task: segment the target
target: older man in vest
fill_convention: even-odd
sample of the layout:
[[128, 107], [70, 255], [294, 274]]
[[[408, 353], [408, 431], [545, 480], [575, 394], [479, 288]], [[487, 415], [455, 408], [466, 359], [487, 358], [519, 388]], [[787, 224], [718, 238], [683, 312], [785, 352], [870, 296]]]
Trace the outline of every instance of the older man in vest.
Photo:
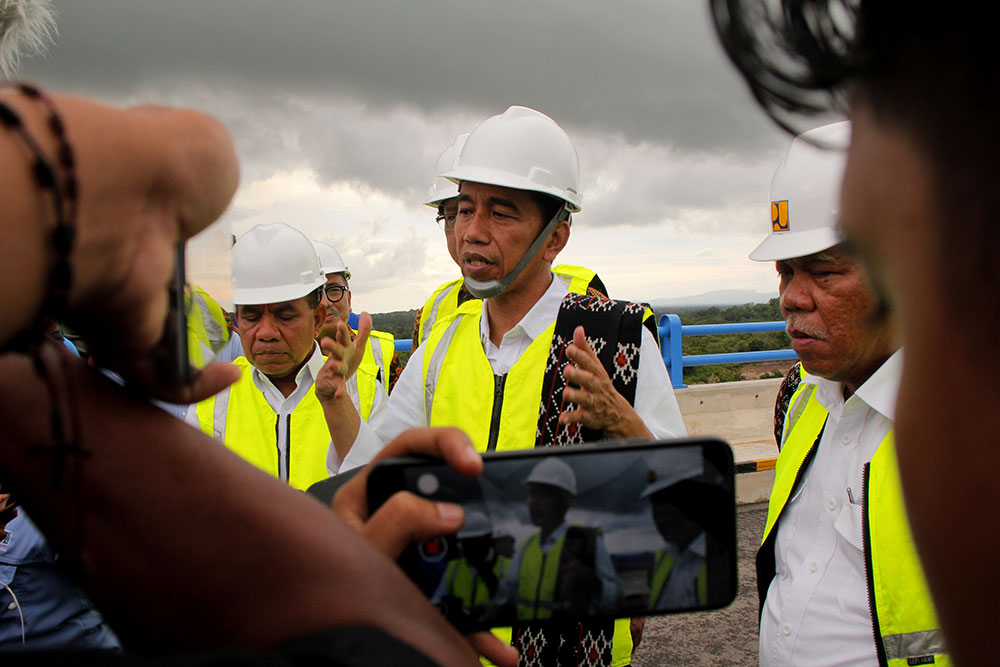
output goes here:
[[789, 402], [781, 434], [781, 446], [763, 541], [757, 557], [758, 589], [761, 601], [760, 658], [761, 665], [899, 664], [949, 664], [939, 626], [905, 515], [894, 449], [894, 412], [902, 362], [889, 313], [879, 309], [858, 261], [841, 245], [836, 226], [839, 186], [850, 128], [846, 120], [813, 130], [797, 137], [771, 183], [771, 233], [749, 256], [756, 261], [775, 261], [780, 280], [781, 309], [801, 366], [801, 378]]
[[[357, 362], [359, 344], [349, 342], [344, 331], [331, 349], [331, 359], [317, 383], [317, 395], [326, 408], [334, 443], [370, 449], [411, 427], [456, 426], [466, 431], [480, 451], [522, 449], [534, 446], [567, 445], [595, 440], [682, 436], [685, 428], [653, 333], [643, 326], [645, 306], [570, 292], [571, 279], [553, 273], [552, 262], [569, 240], [571, 214], [581, 210], [579, 160], [570, 138], [552, 119], [530, 108], [513, 107], [485, 121], [469, 135], [453, 168], [443, 175], [460, 186], [454, 236], [466, 286], [479, 300], [463, 302], [447, 320], [436, 323], [427, 341], [414, 353], [395, 388], [384, 417], [364, 425], [345, 397], [344, 380]], [[629, 665], [632, 643], [626, 618], [615, 625], [614, 652], [588, 649], [609, 646], [612, 629], [597, 623], [583, 623], [565, 635], [528, 626], [514, 631], [513, 642], [526, 654], [542, 654], [542, 662], [559, 659], [552, 651], [565, 651], [593, 664]]]
[[325, 360], [315, 339], [324, 321], [327, 310], [320, 304], [320, 292], [326, 281], [311, 241], [297, 230], [283, 223], [255, 226], [233, 245], [233, 297], [243, 354], [233, 362], [243, 373], [236, 383], [188, 410], [187, 421], [221, 442], [254, 465], [302, 490], [328, 476], [327, 462], [329, 457], [333, 470], [360, 465], [368, 460], [348, 460], [347, 449], [330, 452], [330, 436], [322, 407], [316, 399], [314, 381]]

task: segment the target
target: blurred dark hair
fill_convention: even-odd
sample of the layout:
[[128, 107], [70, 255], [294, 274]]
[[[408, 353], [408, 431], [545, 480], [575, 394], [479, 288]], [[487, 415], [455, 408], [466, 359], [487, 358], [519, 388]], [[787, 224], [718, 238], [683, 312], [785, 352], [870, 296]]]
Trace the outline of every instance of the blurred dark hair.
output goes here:
[[708, 0], [721, 44], [767, 114], [786, 130], [796, 134], [802, 119], [830, 112], [847, 112], [848, 103], [869, 107], [878, 122], [902, 132], [922, 150], [933, 170], [940, 251], [948, 269], [942, 277], [953, 296], [952, 313], [961, 318], [982, 310], [962, 300], [962, 290], [973, 281], [990, 290], [1000, 289], [995, 267], [1000, 260], [1000, 234], [995, 233], [996, 220], [1000, 217], [1000, 191], [994, 184], [1000, 139], [1000, 58], [992, 3], [967, 2], [954, 5], [876, 0]]

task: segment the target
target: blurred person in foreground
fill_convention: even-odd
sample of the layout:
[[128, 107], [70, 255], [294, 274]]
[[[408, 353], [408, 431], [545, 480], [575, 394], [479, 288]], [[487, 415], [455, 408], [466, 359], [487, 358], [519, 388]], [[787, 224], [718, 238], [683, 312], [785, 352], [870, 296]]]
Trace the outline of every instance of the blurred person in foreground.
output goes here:
[[[143, 392], [176, 402], [196, 402], [237, 380], [238, 370], [226, 364], [208, 365], [189, 386], [167, 389], [156, 383], [157, 370], [151, 351], [163, 332], [175, 246], [221, 215], [237, 187], [238, 167], [231, 141], [219, 123], [197, 112], [148, 107], [120, 111], [75, 97], [0, 90], [5, 122], [0, 134], [0, 194], [5, 204], [0, 221], [6, 242], [0, 245], [0, 378], [0, 484], [24, 506], [122, 640], [126, 650], [152, 654], [198, 653], [184, 661], [208, 663], [238, 654], [244, 662], [274, 664], [321, 660], [327, 664], [477, 664], [475, 652], [433, 609], [390, 559], [320, 504], [255, 468], [143, 399]], [[76, 330], [102, 363], [121, 372], [130, 387], [126, 390], [90, 369], [55, 342], [44, 340], [41, 316], [56, 317]], [[55, 192], [74, 212], [64, 223], [76, 230], [70, 246], [53, 238]], [[440, 522], [453, 532], [461, 525], [461, 511], [443, 507]], [[493, 642], [481, 650], [507, 665], [513, 652]], [[260, 589], [261, 580], [283, 600], [277, 607]], [[74, 188], [61, 155], [72, 154]], [[129, 654], [107, 660], [129, 664], [143, 661]], [[45, 168], [22, 134], [33, 137]], [[65, 134], [53, 132], [53, 109]]]
[[1000, 353], [994, 334], [1000, 326], [1000, 309], [995, 306], [1000, 280], [999, 190], [995, 186], [1000, 135], [1000, 63], [992, 6], [978, 2], [946, 7], [887, 1], [766, 3], [747, 0], [712, 0], [711, 9], [722, 44], [767, 113], [787, 129], [803, 116], [845, 110], [852, 123], [852, 136], [842, 185], [840, 219], [849, 242], [855, 243], [881, 299], [893, 305], [906, 351], [896, 412], [899, 468], [909, 519], [951, 653], [959, 664], [992, 664], [996, 601], [1000, 598], [1000, 584], [991, 555], [1000, 548], [996, 471], [1000, 466], [994, 411], [1000, 400]]

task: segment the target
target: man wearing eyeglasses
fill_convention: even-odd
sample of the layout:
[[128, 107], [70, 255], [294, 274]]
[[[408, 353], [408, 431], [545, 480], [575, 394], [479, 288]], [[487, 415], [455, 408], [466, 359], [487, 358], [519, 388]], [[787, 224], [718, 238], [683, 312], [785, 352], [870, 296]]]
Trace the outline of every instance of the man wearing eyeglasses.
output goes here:
[[[316, 340], [329, 309], [320, 302], [326, 283], [317, 254], [310, 240], [297, 230], [283, 223], [256, 226], [238, 240], [232, 250], [233, 299], [243, 354], [233, 362], [242, 372], [239, 380], [216, 395], [189, 408], [185, 419], [254, 465], [301, 490], [329, 476], [328, 462], [334, 472], [366, 463], [370, 457], [349, 457], [348, 450], [331, 452], [330, 435], [323, 409], [315, 395], [315, 377], [325, 361]], [[388, 398], [379, 384], [372, 412], [380, 411]], [[358, 403], [356, 391], [350, 396], [357, 407]], [[367, 371], [358, 369], [357, 373], [365, 377]]]
[[[362, 418], [367, 422], [373, 411], [377, 414], [402, 370], [395, 348], [394, 337], [389, 333], [372, 330], [357, 374], [349, 380], [349, 389], [352, 399]], [[352, 297], [349, 285], [351, 274], [338, 251], [329, 244], [313, 240], [313, 244], [326, 280], [321, 299], [327, 310], [326, 316], [317, 341], [334, 329], [338, 320], [350, 326], [349, 317], [352, 311]], [[358, 334], [352, 329], [352, 337]]]

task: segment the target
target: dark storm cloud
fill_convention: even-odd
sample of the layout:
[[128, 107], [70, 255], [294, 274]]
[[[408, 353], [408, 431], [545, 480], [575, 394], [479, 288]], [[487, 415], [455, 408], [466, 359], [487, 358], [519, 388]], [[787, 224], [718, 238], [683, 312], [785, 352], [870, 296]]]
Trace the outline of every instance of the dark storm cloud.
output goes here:
[[[757, 111], [716, 44], [703, 2], [622, 0], [597, 2], [577, 0], [484, 2], [377, 0], [358, 2], [231, 0], [98, 0], [56, 2], [60, 34], [47, 59], [25, 63], [25, 74], [53, 85], [107, 96], [126, 95], [138, 87], [206, 87], [215, 91], [238, 90], [250, 100], [347, 99], [392, 117], [386, 110], [401, 106], [426, 116], [463, 110], [479, 119], [515, 103], [538, 107], [572, 131], [621, 133], [631, 144], [649, 140], [685, 151], [755, 152], [775, 146], [778, 135]], [[405, 145], [422, 159], [433, 159], [433, 150]], [[335, 119], [328, 119], [327, 126], [313, 125], [313, 133], [336, 130]], [[319, 166], [324, 173], [337, 172], [330, 164]], [[443, 137], [435, 146], [446, 145], [452, 137]], [[252, 103], [244, 113], [257, 113]]]

